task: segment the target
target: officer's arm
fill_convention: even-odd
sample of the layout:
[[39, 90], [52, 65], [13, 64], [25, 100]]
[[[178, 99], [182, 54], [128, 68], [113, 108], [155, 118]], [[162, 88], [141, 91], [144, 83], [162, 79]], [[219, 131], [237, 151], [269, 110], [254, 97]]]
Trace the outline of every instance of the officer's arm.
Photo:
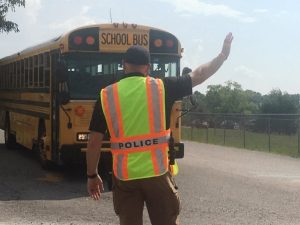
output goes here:
[[87, 174], [89, 175], [98, 174], [98, 165], [100, 157], [101, 152], [101, 148], [102, 142], [104, 136], [102, 133], [96, 132], [91, 131], [90, 133], [89, 140], [87, 146], [86, 158], [87, 164]]
[[231, 47], [231, 43], [233, 39], [232, 33], [229, 33], [226, 37], [224, 41], [222, 50], [220, 54], [215, 58], [211, 61], [205, 64], [201, 65], [191, 72], [192, 86], [194, 87], [202, 83], [203, 82], [215, 73], [222, 65], [224, 61], [228, 58], [230, 51]]

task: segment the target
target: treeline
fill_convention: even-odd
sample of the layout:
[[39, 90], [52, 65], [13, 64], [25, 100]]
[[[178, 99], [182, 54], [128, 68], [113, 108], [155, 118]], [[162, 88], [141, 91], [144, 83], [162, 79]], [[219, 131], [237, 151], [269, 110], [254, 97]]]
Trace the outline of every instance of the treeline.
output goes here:
[[[284, 115], [275, 115], [271, 117], [273, 121], [270, 129], [280, 132], [282, 129], [284, 133], [294, 133], [298, 126], [295, 116], [289, 116], [292, 114], [300, 114], [299, 94], [289, 94], [278, 89], [273, 89], [269, 94], [265, 95], [249, 90], [243, 90], [240, 84], [232, 81], [228, 81], [223, 85], [208, 85], [206, 94], [203, 94], [197, 91], [193, 93], [197, 103], [195, 106], [192, 106], [189, 98], [185, 98], [183, 102], [183, 109], [192, 108], [192, 111], [204, 114], [239, 114], [243, 115], [272, 114], [286, 114]], [[258, 117], [254, 117], [257, 119], [252, 119], [253, 129], [260, 131], [266, 130], [267, 125], [267, 120], [261, 120], [262, 116]], [[198, 123], [208, 123], [208, 126], [216, 126], [209, 118], [198, 120]], [[195, 123], [195, 117], [188, 116], [182, 122], [190, 124]], [[231, 120], [231, 124], [236, 124], [238, 120], [234, 121]], [[229, 123], [223, 120], [218, 123]], [[241, 122], [237, 125], [241, 127]], [[278, 122], [274, 122], [277, 118]]]

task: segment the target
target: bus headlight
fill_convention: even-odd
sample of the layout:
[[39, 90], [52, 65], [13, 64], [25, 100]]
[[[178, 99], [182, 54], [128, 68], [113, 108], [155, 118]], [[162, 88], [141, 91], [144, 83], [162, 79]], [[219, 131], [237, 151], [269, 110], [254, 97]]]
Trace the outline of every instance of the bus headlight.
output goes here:
[[77, 133], [77, 141], [88, 141], [89, 137], [89, 133]]

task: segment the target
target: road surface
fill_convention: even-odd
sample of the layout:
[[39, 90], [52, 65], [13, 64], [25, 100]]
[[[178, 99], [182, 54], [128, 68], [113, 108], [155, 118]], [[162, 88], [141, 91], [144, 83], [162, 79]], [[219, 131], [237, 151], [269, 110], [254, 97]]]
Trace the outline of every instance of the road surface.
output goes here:
[[[272, 154], [190, 142], [186, 142], [186, 154], [184, 159], [179, 161], [180, 173], [176, 180], [178, 185], [182, 203], [182, 209], [180, 219], [182, 225], [295, 225], [300, 224], [300, 159]], [[118, 220], [113, 211], [111, 192], [103, 193], [101, 201], [93, 201], [87, 196], [85, 172], [83, 168], [59, 169], [50, 172], [42, 170], [33, 156], [23, 149], [10, 151], [6, 150], [3, 144], [0, 144], [0, 224], [44, 224], [68, 224], [73, 225], [90, 224], [111, 225], [118, 224]], [[146, 211], [144, 224], [150, 224]], [[0, 142], [3, 141], [3, 132], [0, 132]]]

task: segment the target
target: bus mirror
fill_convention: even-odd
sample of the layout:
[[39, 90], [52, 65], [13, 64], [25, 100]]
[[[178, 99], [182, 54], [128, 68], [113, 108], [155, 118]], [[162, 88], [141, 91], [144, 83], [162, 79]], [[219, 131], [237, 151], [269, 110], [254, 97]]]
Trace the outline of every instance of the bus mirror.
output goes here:
[[68, 82], [66, 81], [62, 81], [58, 83], [58, 99], [59, 103], [63, 105], [67, 104], [70, 100], [70, 95]]
[[63, 64], [59, 64], [56, 70], [56, 74], [57, 80], [58, 83], [65, 82], [68, 80], [68, 74], [67, 67]]
[[70, 95], [69, 92], [63, 91], [59, 93], [58, 98], [59, 104], [63, 105], [67, 105], [65, 104], [69, 103], [70, 99]]

